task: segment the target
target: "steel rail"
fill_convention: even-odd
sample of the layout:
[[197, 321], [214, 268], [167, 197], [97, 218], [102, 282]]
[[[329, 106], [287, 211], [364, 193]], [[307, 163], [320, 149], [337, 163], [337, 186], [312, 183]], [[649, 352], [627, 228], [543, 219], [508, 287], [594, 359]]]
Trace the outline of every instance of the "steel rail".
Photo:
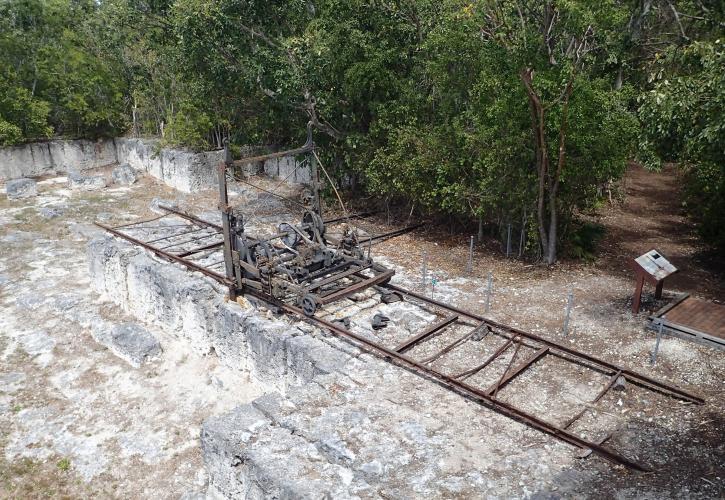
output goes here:
[[135, 222], [132, 222], [118, 226], [115, 226], [118, 228], [129, 227], [141, 224], [148, 222], [151, 222], [168, 216], [168, 214], [164, 214], [156, 217]]
[[394, 270], [388, 270], [372, 277], [365, 277], [368, 278], [343, 289], [330, 294], [322, 296], [321, 299], [322, 304], [327, 304], [339, 299], [352, 295], [362, 290], [381, 283], [391, 278], [394, 274]]
[[345, 216], [324, 220], [324, 224], [331, 224], [348, 220], [353, 219], [364, 218], [378, 213], [381, 211], [373, 211], [369, 212], [364, 212], [356, 213]]
[[448, 389], [477, 401], [500, 413], [584, 450], [590, 449], [595, 453], [608, 460], [635, 470], [646, 472], [651, 470], [596, 443], [588, 441], [564, 429], [560, 428], [489, 395], [481, 390], [426, 366], [409, 357], [371, 341], [348, 330], [339, 325], [318, 317], [307, 317], [300, 308], [285, 303], [263, 293], [250, 290], [247, 293], [273, 305], [289, 314], [296, 316], [311, 324], [324, 327], [338, 336], [363, 346], [376, 353], [386, 360], [393, 361], [397, 364], [411, 369], [434, 380]]
[[[537, 351], [531, 356], [525, 360], [524, 360], [511, 370], [510, 368], [506, 370], [499, 381], [495, 386], [488, 389], [487, 392], [495, 396], [498, 392], [500, 390], [520, 374], [527, 370], [544, 356], [546, 355], [550, 348], [548, 347], [543, 347]], [[517, 346], [521, 346], [520, 342]]]
[[563, 427], [565, 429], [569, 428], [572, 425], [588, 411], [591, 409], [591, 405], [595, 404], [601, 400], [614, 385], [621, 374], [621, 372], [617, 372], [612, 376], [610, 378], [606, 385], [602, 388], [595, 398], [589, 403], [589, 406], [584, 407], [582, 410], [568, 420]]
[[[169, 240], [190, 234], [197, 233], [197, 232], [205, 230], [206, 228], [201, 227], [197, 227], [188, 231], [179, 232], [174, 234], [162, 237], [147, 241], [145, 242], [148, 244], [154, 243], [165, 240]], [[185, 224], [184, 226], [188, 228], [193, 228], [196, 227], [192, 224]], [[160, 248], [163, 249], [164, 247]]]
[[[558, 351], [572, 357], [577, 361], [583, 360], [598, 366], [599, 369], [609, 370], [609, 376], [619, 372], [629, 381], [654, 391], [658, 391], [697, 404], [705, 404], [704, 399], [672, 386], [663, 383], [614, 364], [576, 350], [572, 349], [529, 332], [502, 324], [485, 317], [433, 299], [407, 289], [388, 283], [378, 285], [397, 292], [428, 304], [436, 306], [480, 322], [484, 322], [500, 330], [511, 333], [548, 346], [554, 351]], [[176, 255], [165, 252], [142, 241], [122, 233], [114, 228], [95, 222], [96, 225], [120, 237], [147, 249], [162, 257], [182, 264], [215, 279], [228, 286], [234, 286], [234, 281]], [[221, 226], [197, 218], [184, 212], [164, 206], [159, 207], [164, 210], [196, 223], [221, 230]], [[348, 294], [333, 294], [333, 299], [328, 298], [322, 302], [329, 303]]]
[[223, 241], [219, 242], [216, 242], [203, 246], [190, 249], [181, 253], [177, 254], [178, 257], [187, 257], [194, 254], [207, 250], [213, 249], [223, 245]]
[[166, 211], [174, 214], [180, 217], [195, 223], [199, 225], [215, 229], [219, 231], [223, 230], [221, 225], [220, 225], [209, 222], [182, 211], [169, 207], [163, 205], [159, 205], [159, 208]]
[[144, 248], [165, 259], [182, 264], [195, 271], [201, 272], [203, 274], [214, 279], [227, 286], [235, 286], [234, 281], [228, 279], [224, 276], [208, 269], [202, 266], [173, 254], [166, 252], [133, 237], [124, 234], [111, 227], [95, 222], [95, 225], [103, 229], [116, 236], [131, 242]]
[[[372, 351], [387, 360], [392, 361], [432, 380], [453, 391], [478, 402], [502, 414], [584, 450], [590, 450], [608, 460], [639, 471], [649, 471], [645, 467], [627, 458], [596, 443], [588, 441], [565, 429], [552, 424], [496, 398], [487, 392], [427, 366], [403, 354], [362, 337], [338, 325], [318, 317], [307, 317], [299, 307], [287, 304], [267, 294], [248, 288], [246, 293], [259, 298], [275, 306], [286, 313], [299, 317], [305, 321], [325, 328], [337, 335]], [[554, 350], [558, 350], [578, 359], [582, 359], [617, 372], [636, 383], [668, 393], [674, 394], [683, 399], [702, 404], [704, 400], [677, 389], [585, 354], [547, 340], [527, 332], [503, 325], [462, 309], [439, 302], [395, 285], [383, 284], [386, 288], [439, 307], [480, 322], [485, 322], [496, 328], [543, 344]], [[205, 267], [173, 254], [164, 251], [103, 224], [94, 223], [99, 227], [114, 235], [140, 246], [169, 261], [180, 263], [193, 271], [197, 271], [227, 286], [236, 286], [234, 281]], [[187, 214], [171, 209], [169, 211], [188, 219], [212, 227], [217, 226]], [[347, 294], [341, 294], [339, 298]]]
[[366, 243], [370, 241], [374, 241], [385, 238], [390, 238], [398, 236], [412, 231], [424, 225], [422, 222], [418, 224], [411, 225], [403, 228], [380, 234], [362, 238], [358, 239], [358, 243]]
[[[138, 225], [130, 226], [123, 225], [119, 226], [114, 226], [115, 228], [120, 229], [129, 230], [127, 231], [143, 229], [155, 231], [161, 229], [170, 229], [180, 227], [188, 227], [189, 225], [185, 223], [181, 224], [171, 224], [151, 226], [142, 226]], [[156, 220], [158, 219], [149, 219], [142, 222], [147, 222]], [[170, 216], [173, 214], [165, 214], [165, 216]]]
[[704, 399], [685, 391], [650, 378], [614, 364], [546, 339], [532, 333], [502, 324], [485, 317], [433, 299], [407, 289], [388, 283], [381, 286], [427, 303], [458, 314], [480, 322], [485, 322], [492, 326], [504, 331], [524, 337], [528, 339], [542, 344], [580, 360], [584, 360], [609, 370], [611, 375], [618, 372], [628, 380], [636, 384], [652, 390], [659, 391], [696, 404], [705, 404]]
[[398, 353], [402, 353], [412, 348], [430, 336], [437, 333], [458, 320], [458, 315], [449, 315], [441, 320], [431, 324], [422, 331], [406, 340], [393, 349]]
[[[179, 242], [173, 243], [160, 248], [160, 249], [164, 250], [185, 245], [206, 239], [218, 236], [221, 236], [221, 234], [217, 232], [211, 232], [200, 236], [194, 237], [190, 239]], [[192, 232], [204, 231], [210, 228], [200, 228]], [[186, 249], [182, 248], [175, 251], [185, 251]]]
[[314, 282], [307, 286], [307, 291], [315, 290], [331, 283], [333, 283], [351, 275], [368, 269], [373, 265], [371, 264], [358, 266], [357, 264], [351, 263], [352, 266], [357, 266], [353, 269], [349, 269], [343, 272], [337, 274], [333, 274], [318, 282]]
[[458, 379], [464, 380], [474, 375], [482, 370], [486, 367], [507, 350], [516, 340], [519, 336], [515, 336], [510, 338], [480, 365], [473, 367], [454, 376], [453, 378]]

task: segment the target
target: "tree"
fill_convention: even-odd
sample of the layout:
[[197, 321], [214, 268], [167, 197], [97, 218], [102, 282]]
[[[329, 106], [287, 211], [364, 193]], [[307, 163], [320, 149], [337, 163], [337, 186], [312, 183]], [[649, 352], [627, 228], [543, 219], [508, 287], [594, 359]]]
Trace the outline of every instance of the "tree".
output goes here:
[[11, 0], [0, 5], [0, 80], [4, 85], [0, 88], [1, 120], [12, 125], [3, 129], [14, 131], [4, 136], [4, 142], [18, 142], [24, 139], [38, 139], [53, 134], [94, 137], [100, 135], [117, 133], [125, 128], [125, 113], [123, 107], [124, 83], [117, 78], [117, 70], [110, 61], [94, 49], [94, 36], [100, 34], [93, 32], [92, 25], [100, 7], [93, 1], [49, 0]]
[[[602, 70], [602, 59], [612, 52], [610, 32], [621, 22], [621, 9], [615, 6], [567, 2], [525, 2], [495, 0], [483, 3], [481, 10], [470, 13], [478, 19], [482, 37], [489, 42], [501, 46], [518, 67], [518, 76], [525, 89], [531, 113], [531, 128], [534, 144], [536, 175], [536, 214], [539, 237], [545, 262], [552, 265], [557, 259], [559, 217], [562, 210], [561, 183], [570, 155], [568, 143], [574, 131], [569, 127], [572, 95], [584, 87], [592, 87], [591, 83]], [[616, 158], [620, 164], [618, 170], [623, 171], [629, 141], [620, 144], [626, 155], [600, 150], [595, 163], [607, 164]], [[616, 129], [598, 127], [604, 134], [616, 134]], [[617, 101], [614, 88], [605, 100]], [[617, 121], [627, 121], [623, 107], [617, 106], [623, 114]], [[608, 93], [606, 86], [599, 85], [598, 92]], [[579, 129], [584, 135], [589, 131]], [[579, 115], [580, 120], [587, 117]]]
[[650, 70], [651, 89], [641, 95], [639, 112], [650, 168], [659, 168], [659, 163], [664, 160], [680, 162], [686, 173], [688, 185], [685, 191], [688, 211], [700, 222], [700, 231], [706, 242], [716, 248], [725, 249], [725, 123], [723, 119], [725, 113], [725, 41], [717, 39], [713, 41], [694, 42], [682, 47], [673, 47], [657, 56]]
[[378, 123], [371, 130], [380, 130], [385, 137], [367, 171], [372, 186], [383, 192], [403, 192], [421, 204], [457, 214], [481, 216], [493, 212], [508, 220], [534, 215], [544, 259], [548, 264], [556, 261], [561, 217], [591, 205], [596, 198], [596, 186], [622, 175], [637, 134], [637, 123], [626, 104], [633, 94], [628, 88], [614, 89], [614, 74], [605, 72], [611, 36], [627, 18], [620, 9], [592, 7], [590, 3], [570, 2], [559, 8], [552, 2], [491, 1], [474, 4], [445, 3], [446, 8], [418, 48], [408, 84], [398, 100], [388, 101]]

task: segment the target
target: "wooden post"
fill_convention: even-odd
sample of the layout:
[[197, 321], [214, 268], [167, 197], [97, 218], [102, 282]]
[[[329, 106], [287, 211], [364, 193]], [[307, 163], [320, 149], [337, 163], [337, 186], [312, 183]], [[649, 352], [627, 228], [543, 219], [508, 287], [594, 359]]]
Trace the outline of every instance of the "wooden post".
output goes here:
[[655, 299], [661, 299], [662, 295], [664, 280], [661, 280], [657, 283], [656, 288], [655, 295]]

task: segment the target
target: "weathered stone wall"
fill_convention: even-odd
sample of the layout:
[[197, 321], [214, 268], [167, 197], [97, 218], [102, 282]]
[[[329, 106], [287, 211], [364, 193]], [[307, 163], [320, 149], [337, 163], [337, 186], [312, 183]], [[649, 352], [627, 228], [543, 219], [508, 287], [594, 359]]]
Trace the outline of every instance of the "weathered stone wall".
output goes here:
[[88, 243], [89, 270], [94, 288], [140, 320], [155, 324], [188, 341], [199, 353], [206, 354], [214, 351], [223, 363], [236, 369], [249, 371], [255, 380], [283, 393], [288, 386], [308, 381], [317, 375], [332, 372], [347, 356], [332, 349], [320, 340], [283, 321], [265, 317], [251, 305], [246, 308], [223, 299], [226, 290], [220, 289], [215, 282], [197, 273], [191, 273], [181, 266], [158, 260], [146, 252], [111, 237], [102, 237]]
[[[117, 163], [128, 163], [136, 170], [145, 172], [174, 188], [187, 193], [216, 188], [218, 182], [217, 167], [224, 157], [223, 150], [196, 153], [179, 149], [161, 148], [158, 139], [117, 138], [94, 141], [84, 140], [56, 140], [32, 143], [0, 149], [0, 181], [48, 174], [81, 171]], [[284, 157], [267, 161], [262, 164], [245, 166], [244, 171], [248, 174], [264, 173], [271, 176], [280, 177], [290, 183], [307, 183], [311, 180], [308, 166], [295, 157]]]
[[271, 159], [264, 162], [263, 170], [265, 174], [283, 179], [292, 184], [297, 183], [307, 184], [311, 182], [311, 177], [308, 162], [304, 161], [304, 157], [285, 156], [280, 158]]
[[0, 148], [0, 181], [5, 180], [71, 171], [72, 170], [80, 171], [112, 164], [117, 161], [116, 146], [112, 139], [102, 139], [97, 141], [83, 140], [55, 140], [31, 143], [17, 146]]
[[[271, 392], [228, 412], [205, 420], [199, 437], [209, 478], [209, 498], [231, 498], [461, 498], [526, 496], [543, 487], [560, 471], [572, 465], [568, 447], [555, 441], [534, 450], [519, 443], [542, 439], [539, 434], [503, 416], [493, 413], [415, 374], [386, 363], [304, 323], [294, 323], [251, 305], [246, 307], [223, 301], [224, 292], [215, 282], [158, 259], [119, 240], [101, 236], [87, 244], [92, 286], [141, 320], [155, 323], [190, 341], [202, 354], [214, 351], [226, 365], [249, 371], [253, 379]], [[533, 490], [522, 489], [519, 477], [526, 477]]]
[[222, 150], [196, 153], [177, 149], [161, 148], [157, 140], [126, 138], [115, 139], [118, 163], [129, 163], [133, 168], [144, 171], [168, 185], [183, 192], [196, 192], [201, 190], [215, 188], [218, 182], [217, 167], [225, 155]]

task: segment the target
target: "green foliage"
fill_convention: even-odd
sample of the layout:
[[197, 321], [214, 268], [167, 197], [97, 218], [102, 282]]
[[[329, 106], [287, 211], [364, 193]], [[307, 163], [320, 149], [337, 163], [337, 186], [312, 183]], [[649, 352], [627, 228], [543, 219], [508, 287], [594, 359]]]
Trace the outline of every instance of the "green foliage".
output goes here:
[[71, 463], [69, 459], [64, 457], [57, 462], [56, 465], [59, 470], [63, 472], [68, 472], [66, 471], [70, 470]]
[[124, 85], [113, 60], [95, 50], [95, 39], [104, 35], [93, 31], [93, 23], [100, 7], [93, 1], [55, 0], [10, 0], [0, 5], [0, 108], [1, 141], [6, 144], [47, 137], [54, 133], [73, 136], [94, 136], [117, 133], [125, 128]]
[[644, 145], [651, 153], [650, 165], [656, 165], [663, 161], [677, 161], [684, 165], [687, 180], [686, 197], [688, 210], [700, 223], [701, 233], [706, 242], [715, 247], [725, 249], [725, 119], [725, 41], [717, 40], [709, 42], [696, 42], [683, 47], [671, 48], [657, 57], [651, 68], [651, 89], [641, 95], [639, 113], [643, 128]]
[[4, 78], [0, 74], [0, 145], [10, 145], [20, 142], [25, 138], [41, 138], [50, 136], [54, 130], [48, 124], [48, 116], [50, 112], [50, 106], [48, 102], [34, 97], [29, 90], [21, 86], [14, 79]]
[[[293, 145], [303, 140], [305, 122], [314, 120], [320, 156], [336, 178], [355, 177], [373, 195], [404, 200], [425, 211], [497, 224], [528, 219], [542, 242], [548, 230], [558, 242], [579, 212], [597, 207], [601, 185], [619, 180], [633, 155], [654, 169], [663, 159], [687, 163], [688, 205], [711, 240], [722, 241], [723, 157], [723, 62], [721, 41], [722, 9], [689, 0], [673, 3], [616, 2], [507, 0], [464, 2], [457, 0], [329, 0], [282, 2], [223, 0], [9, 0], [0, 4], [0, 145], [51, 136], [93, 136], [124, 133], [161, 137], [164, 143], [199, 149], [220, 147], [226, 137], [236, 146], [248, 144]], [[539, 144], [536, 120], [532, 118], [532, 95], [541, 100], [543, 143]], [[550, 209], [557, 220], [547, 228], [537, 215]], [[542, 150], [548, 154], [550, 169], [542, 174]], [[675, 6], [686, 16], [673, 15]]]
[[18, 126], [8, 122], [0, 118], [0, 145], [5, 146], [12, 145], [21, 142], [23, 137], [22, 130]]
[[166, 131], [165, 140], [168, 144], [177, 145], [183, 145], [196, 150], [201, 150], [208, 149], [210, 145], [208, 141], [208, 131], [212, 128], [213, 124], [211, 119], [207, 114], [192, 106], [184, 105], [174, 115], [170, 117]]
[[[536, 151], [532, 136], [531, 109], [519, 74], [530, 62], [536, 68], [535, 85], [547, 108], [545, 127], [548, 153], [556, 165], [563, 114], [561, 94], [572, 70], [569, 64], [552, 65], [537, 43], [536, 21], [533, 17], [515, 39], [490, 40], [478, 35], [487, 10], [471, 5], [462, 7], [451, 2], [443, 15], [438, 17], [423, 38], [410, 40], [413, 62], [409, 71], [395, 82], [396, 98], [388, 100], [372, 119], [367, 145], [373, 152], [372, 162], [364, 158], [355, 168], [365, 171], [368, 188], [378, 194], [401, 195], [432, 211], [443, 212], [471, 218], [482, 215], [490, 220], [518, 220], [536, 210], [537, 192]], [[563, 218], [597, 203], [599, 186], [608, 181], [620, 178], [633, 151], [638, 133], [638, 121], [628, 107], [635, 93], [629, 85], [615, 91], [610, 78], [599, 76], [606, 64], [593, 57], [590, 64], [575, 77], [568, 113], [565, 166], [561, 175], [557, 210]], [[578, 3], [567, 3], [561, 10], [563, 29], [582, 33], [589, 23], [598, 22], [602, 29], [600, 52], [614, 51], [606, 39], [624, 18], [620, 9], [596, 11]], [[512, 9], [510, 23], [519, 25], [518, 13]]]
[[566, 253], [573, 258], [589, 261], [595, 260], [598, 246], [605, 234], [605, 227], [601, 224], [589, 222], [584, 222], [576, 226], [572, 231], [566, 245]]

